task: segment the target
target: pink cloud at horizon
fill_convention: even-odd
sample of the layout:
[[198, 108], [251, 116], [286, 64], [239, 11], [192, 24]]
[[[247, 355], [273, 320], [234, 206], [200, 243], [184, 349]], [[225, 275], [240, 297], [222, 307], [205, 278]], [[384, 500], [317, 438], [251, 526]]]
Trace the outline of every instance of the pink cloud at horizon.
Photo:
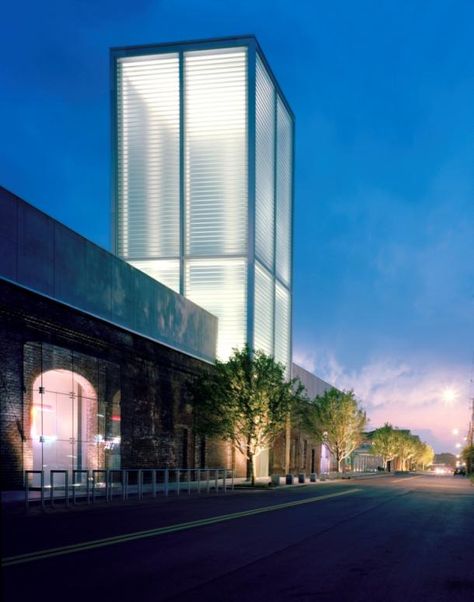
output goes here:
[[[447, 451], [456, 454], [456, 443], [464, 444], [469, 422], [469, 402], [470, 396], [467, 366], [438, 365], [419, 358], [406, 358], [402, 361], [395, 358], [374, 359], [357, 370], [348, 371], [341, 365], [332, 353], [311, 353], [295, 350], [294, 362], [301, 365], [329, 383], [341, 389], [353, 389], [367, 413], [369, 420], [369, 428], [377, 428], [388, 422], [397, 427], [409, 429], [431, 445], [437, 453]], [[459, 435], [453, 435], [453, 429], [459, 429]]]

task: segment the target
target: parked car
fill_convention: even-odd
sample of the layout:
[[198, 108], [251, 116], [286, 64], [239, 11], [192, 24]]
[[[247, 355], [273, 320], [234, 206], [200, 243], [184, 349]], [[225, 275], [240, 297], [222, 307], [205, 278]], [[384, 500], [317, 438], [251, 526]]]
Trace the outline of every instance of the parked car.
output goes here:
[[457, 467], [454, 472], [454, 476], [458, 475], [465, 476], [466, 476], [466, 471], [465, 467]]

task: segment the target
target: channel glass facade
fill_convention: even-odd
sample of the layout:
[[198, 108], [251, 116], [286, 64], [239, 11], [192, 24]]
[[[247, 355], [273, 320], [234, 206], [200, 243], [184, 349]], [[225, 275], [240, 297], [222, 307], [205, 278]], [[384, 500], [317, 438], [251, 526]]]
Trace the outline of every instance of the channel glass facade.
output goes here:
[[116, 253], [134, 266], [200, 305], [219, 318], [217, 357], [225, 360], [235, 348], [247, 342], [253, 349], [261, 349], [289, 367], [291, 363], [292, 214], [293, 192], [293, 115], [254, 37], [245, 37], [201, 42], [114, 49], [112, 53], [114, 176], [114, 244]]

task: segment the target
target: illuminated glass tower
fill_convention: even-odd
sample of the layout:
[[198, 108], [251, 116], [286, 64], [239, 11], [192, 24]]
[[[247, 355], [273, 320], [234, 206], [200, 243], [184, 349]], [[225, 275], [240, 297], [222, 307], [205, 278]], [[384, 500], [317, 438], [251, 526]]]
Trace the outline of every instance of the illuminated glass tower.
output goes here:
[[234, 347], [241, 347], [246, 341], [253, 349], [262, 349], [286, 365], [291, 366], [292, 215], [293, 193], [293, 115], [254, 36], [194, 42], [112, 49], [113, 161], [113, 249], [121, 257], [219, 317], [218, 358], [226, 359]]

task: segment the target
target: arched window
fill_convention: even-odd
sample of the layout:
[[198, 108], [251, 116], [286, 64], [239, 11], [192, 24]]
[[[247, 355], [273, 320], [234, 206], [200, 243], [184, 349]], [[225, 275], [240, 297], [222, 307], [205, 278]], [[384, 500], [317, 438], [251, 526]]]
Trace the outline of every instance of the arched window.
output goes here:
[[[30, 435], [25, 443], [25, 469], [45, 470], [44, 478], [47, 485], [50, 481], [50, 470], [68, 470], [71, 479], [73, 470], [86, 470], [110, 468], [120, 468], [120, 450], [121, 432], [119, 368], [109, 362], [48, 344], [26, 343], [25, 348], [25, 412], [24, 419]], [[87, 477], [78, 473], [75, 478], [82, 481]], [[39, 485], [39, 475], [32, 480]]]
[[31, 436], [33, 447], [33, 470], [97, 468], [100, 462], [98, 445], [102, 437], [98, 429], [99, 418], [97, 394], [91, 383], [79, 374], [63, 369], [45, 371], [33, 382], [32, 399]]

